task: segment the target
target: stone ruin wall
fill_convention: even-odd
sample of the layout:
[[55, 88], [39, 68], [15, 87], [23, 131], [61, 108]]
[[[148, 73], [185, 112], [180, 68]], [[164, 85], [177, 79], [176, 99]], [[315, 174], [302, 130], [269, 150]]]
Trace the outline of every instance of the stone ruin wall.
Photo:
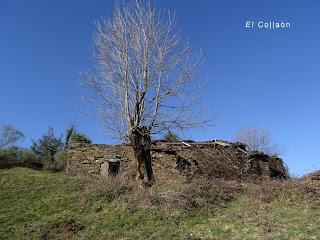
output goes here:
[[[98, 177], [110, 175], [109, 169], [111, 164], [113, 164], [111, 160], [118, 160], [120, 164], [119, 173], [135, 174], [135, 166], [134, 155], [130, 145], [117, 145], [95, 144], [72, 144], [68, 150], [68, 161], [66, 169], [66, 173], [71, 176], [88, 177]], [[162, 152], [156, 152], [152, 151], [152, 156], [153, 170], [157, 178], [157, 173], [161, 173], [161, 178], [167, 179], [174, 178], [182, 178], [180, 172], [176, 167], [176, 155]]]
[[[268, 156], [261, 153], [247, 153], [244, 149], [242, 145], [221, 141], [219, 142], [190, 143], [177, 143], [157, 142], [151, 146], [153, 170], [156, 179], [180, 179], [191, 178], [197, 175], [202, 175], [215, 178], [234, 179], [241, 179], [250, 176], [256, 178], [286, 178], [286, 172], [282, 160], [278, 158]], [[134, 162], [134, 156], [130, 145], [79, 144], [72, 144], [68, 150], [68, 161], [66, 173], [73, 176], [98, 177], [110, 175], [110, 170], [117, 163], [119, 163], [119, 173], [135, 174]]]
[[68, 161], [66, 171], [67, 175], [78, 176], [99, 177], [102, 175], [109, 175], [104, 173], [108, 170], [109, 162], [104, 160], [109, 159], [115, 159], [119, 158], [120, 162], [120, 171], [126, 171], [129, 165], [129, 161], [133, 158], [133, 153], [129, 146], [123, 145], [117, 145], [95, 144], [84, 144], [73, 144], [69, 146], [68, 153]]

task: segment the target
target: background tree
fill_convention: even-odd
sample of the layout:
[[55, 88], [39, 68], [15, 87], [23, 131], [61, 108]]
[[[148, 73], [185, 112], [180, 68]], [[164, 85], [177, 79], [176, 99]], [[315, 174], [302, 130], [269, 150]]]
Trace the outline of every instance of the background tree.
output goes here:
[[247, 145], [249, 151], [257, 151], [265, 153], [269, 155], [278, 156], [280, 156], [285, 151], [277, 144], [273, 143], [269, 133], [266, 130], [253, 128], [246, 128], [239, 130], [239, 131], [236, 135], [235, 140], [239, 142], [243, 143]]
[[196, 74], [201, 62], [201, 56], [195, 57], [191, 52], [189, 43], [183, 41], [177, 28], [175, 15], [168, 11], [154, 8], [150, 0], [134, 0], [122, 5], [117, 3], [112, 18], [100, 21], [96, 25], [96, 30], [93, 40], [93, 55], [97, 66], [95, 74], [85, 73], [83, 84], [88, 89], [90, 94], [87, 99], [97, 105], [97, 112], [100, 119], [102, 128], [109, 134], [131, 142], [137, 162], [138, 179], [144, 179], [144, 174], [141, 170], [141, 164], [144, 163], [148, 181], [154, 181], [150, 154], [151, 134], [157, 134], [163, 131], [176, 129], [183, 130], [199, 126], [207, 122], [191, 112], [191, 107], [196, 99], [192, 94], [197, 92]]
[[20, 131], [14, 128], [13, 126], [9, 125], [3, 125], [2, 130], [0, 133], [0, 149], [3, 149], [11, 146], [24, 138], [24, 134]]
[[33, 141], [31, 148], [34, 153], [41, 158], [44, 163], [44, 168], [49, 170], [54, 161], [54, 156], [55, 156], [57, 152], [61, 151], [63, 149], [63, 145], [62, 136], [58, 137], [55, 137], [53, 128], [50, 127], [47, 133], [42, 136], [38, 141]]

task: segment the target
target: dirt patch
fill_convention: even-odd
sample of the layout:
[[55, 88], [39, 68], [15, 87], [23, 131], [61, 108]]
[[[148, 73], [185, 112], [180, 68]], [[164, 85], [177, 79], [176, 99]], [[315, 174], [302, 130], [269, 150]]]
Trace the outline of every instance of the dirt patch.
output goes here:
[[55, 239], [73, 239], [77, 233], [83, 229], [85, 227], [81, 224], [77, 223], [74, 219], [70, 218], [65, 220], [56, 222], [49, 226], [47, 226], [43, 229], [41, 234], [40, 239], [44, 240]]

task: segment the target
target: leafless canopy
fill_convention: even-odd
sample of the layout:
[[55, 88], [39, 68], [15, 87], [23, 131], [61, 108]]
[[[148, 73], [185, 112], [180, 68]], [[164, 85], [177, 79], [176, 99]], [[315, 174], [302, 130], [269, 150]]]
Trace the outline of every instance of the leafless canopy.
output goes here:
[[95, 34], [93, 40], [94, 57], [97, 67], [95, 74], [85, 73], [83, 84], [91, 93], [88, 100], [97, 104], [98, 115], [102, 123], [103, 129], [113, 136], [123, 138], [135, 128], [147, 125], [153, 134], [166, 129], [177, 129], [182, 130], [203, 124], [207, 121], [198, 118], [190, 111], [195, 99], [193, 95], [197, 87], [194, 80], [198, 69], [201, 63], [201, 55], [194, 57], [191, 52], [188, 42], [182, 40], [177, 28], [175, 15], [163, 9], [155, 9], [150, 0], [133, 0], [124, 4], [116, 3], [112, 19], [97, 21]]
[[280, 156], [284, 151], [283, 147], [280, 147], [279, 145], [272, 142], [270, 135], [267, 130], [252, 128], [244, 128], [239, 131], [236, 135], [236, 141], [243, 143], [247, 145], [249, 151], [257, 151], [265, 153], [269, 155], [278, 156]]
[[13, 126], [9, 125], [3, 125], [2, 127], [2, 131], [0, 131], [0, 149], [6, 148], [11, 146], [24, 138], [24, 134], [20, 131], [14, 128]]

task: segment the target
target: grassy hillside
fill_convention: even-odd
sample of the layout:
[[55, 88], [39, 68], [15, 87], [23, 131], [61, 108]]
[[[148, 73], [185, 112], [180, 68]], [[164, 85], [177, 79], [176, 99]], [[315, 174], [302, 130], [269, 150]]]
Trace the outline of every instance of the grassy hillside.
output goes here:
[[68, 177], [61, 173], [52, 173], [21, 168], [15, 168], [8, 170], [0, 170], [0, 239], [320, 239], [320, 181], [303, 181], [267, 182], [262, 185], [251, 183], [226, 182], [219, 180], [209, 182], [204, 180], [190, 183], [166, 182], [146, 190], [138, 188], [134, 182], [130, 182], [119, 179], [109, 182], [101, 182], [97, 183]]

